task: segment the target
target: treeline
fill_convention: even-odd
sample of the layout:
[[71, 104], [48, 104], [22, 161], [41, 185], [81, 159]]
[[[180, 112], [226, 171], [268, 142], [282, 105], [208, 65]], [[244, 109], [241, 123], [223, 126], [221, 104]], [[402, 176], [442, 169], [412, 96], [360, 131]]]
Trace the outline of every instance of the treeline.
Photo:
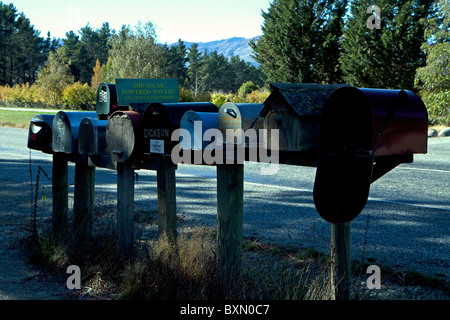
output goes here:
[[[264, 20], [262, 27], [263, 35], [250, 44], [268, 82], [328, 83], [347, 83], [351, 85], [361, 87], [395, 89], [408, 89], [418, 92], [427, 106], [431, 121], [441, 121], [450, 124], [450, 0], [375, 0], [273, 0], [267, 12], [262, 13]], [[366, 12], [371, 5], [376, 5], [380, 12], [373, 10]], [[375, 28], [374, 20], [379, 22], [381, 28]]]
[[[106, 21], [98, 30], [88, 25], [82, 28], [76, 33], [72, 31], [66, 33], [66, 38], [60, 40], [40, 37], [39, 32], [34, 29], [29, 20], [12, 5], [5, 5], [0, 2], [0, 26], [4, 25], [12, 32], [0, 33], [3, 54], [0, 60], [0, 102], [4, 105], [29, 106], [46, 106], [70, 108], [92, 109], [95, 103], [95, 92], [100, 82], [114, 82], [115, 78], [177, 78], [180, 86], [180, 100], [185, 101], [206, 101], [227, 96], [229, 100], [243, 101], [246, 95], [238, 94], [239, 89], [244, 83], [251, 82], [245, 87], [256, 90], [263, 86], [262, 73], [259, 69], [236, 56], [229, 58], [215, 52], [199, 52], [197, 43], [187, 48], [183, 41], [170, 45], [158, 43], [155, 28], [151, 22], [141, 23], [133, 27], [124, 25], [119, 31], [112, 30]], [[262, 97], [268, 96], [264, 93]]]
[[[216, 52], [200, 52], [196, 43], [188, 49], [181, 40], [171, 46], [157, 42], [157, 35], [153, 23], [139, 23], [136, 27], [124, 26], [118, 31], [112, 30], [106, 21], [98, 30], [88, 25], [77, 32], [68, 32], [64, 40], [41, 38], [24, 15], [20, 13], [11, 5], [0, 4], [0, 86], [0, 103], [31, 105], [37, 104], [89, 108], [95, 103], [95, 90], [100, 82], [114, 82], [114, 78], [178, 78], [180, 86], [180, 100], [185, 101], [251, 101], [262, 102], [268, 94], [267, 83], [274, 82], [314, 83], [345, 83], [360, 87], [412, 90], [420, 94], [427, 107], [431, 123], [438, 122], [450, 123], [450, 0], [273, 0], [263, 16], [262, 35], [250, 43], [258, 68], [236, 57], [227, 58]], [[379, 12], [366, 12], [373, 3], [379, 8]], [[367, 22], [379, 20], [379, 28]]]

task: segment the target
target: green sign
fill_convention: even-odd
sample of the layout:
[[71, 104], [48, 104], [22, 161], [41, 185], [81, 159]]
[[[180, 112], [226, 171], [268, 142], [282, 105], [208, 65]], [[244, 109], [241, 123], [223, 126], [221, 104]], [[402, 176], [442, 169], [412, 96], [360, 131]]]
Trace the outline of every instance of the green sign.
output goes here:
[[168, 103], [179, 102], [179, 96], [178, 79], [140, 79], [118, 78], [116, 81], [117, 97], [119, 106], [127, 106], [133, 103], [148, 103], [155, 102]]

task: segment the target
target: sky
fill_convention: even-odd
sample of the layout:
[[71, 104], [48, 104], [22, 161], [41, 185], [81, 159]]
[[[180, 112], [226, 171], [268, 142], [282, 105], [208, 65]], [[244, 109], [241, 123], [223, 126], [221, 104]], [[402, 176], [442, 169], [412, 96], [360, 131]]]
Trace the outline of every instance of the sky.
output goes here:
[[38, 0], [2, 0], [4, 4], [12, 3], [18, 11], [24, 13], [36, 30], [41, 31], [41, 37], [46, 37], [48, 30], [54, 38], [65, 38], [65, 33], [71, 30], [77, 33], [80, 29], [88, 24], [95, 29], [100, 28], [103, 22], [109, 22], [111, 28], [119, 31], [123, 25], [135, 26], [139, 21], [144, 22], [151, 21], [156, 27], [159, 42], [168, 44], [176, 42], [180, 39], [189, 42], [206, 42], [236, 37], [251, 38], [262, 34], [261, 27], [263, 20], [261, 12], [266, 11], [270, 5], [270, 0], [101, 0]]

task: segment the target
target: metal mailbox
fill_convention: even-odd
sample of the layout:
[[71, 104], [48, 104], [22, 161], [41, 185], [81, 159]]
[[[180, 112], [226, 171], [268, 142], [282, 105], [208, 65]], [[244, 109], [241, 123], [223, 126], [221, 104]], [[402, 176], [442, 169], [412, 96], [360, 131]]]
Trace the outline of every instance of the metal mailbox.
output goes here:
[[98, 88], [97, 92], [96, 103], [96, 111], [99, 119], [105, 120], [111, 114], [117, 109], [118, 105], [116, 86], [115, 84], [105, 83], [101, 83]]
[[106, 127], [106, 141], [107, 147], [112, 159], [117, 162], [134, 161], [138, 161], [142, 155], [142, 139], [143, 135], [142, 124], [142, 114], [135, 111], [116, 111], [111, 115]]
[[37, 114], [31, 119], [29, 127], [27, 147], [31, 149], [38, 150], [50, 154], [53, 152], [52, 147], [52, 126], [55, 115], [53, 114]]
[[96, 112], [71, 112], [59, 111], [55, 116], [52, 126], [52, 146], [53, 152], [59, 152], [69, 154], [77, 154], [78, 152], [79, 129], [81, 122], [84, 118], [97, 118]]
[[106, 132], [107, 120], [100, 120], [92, 118], [84, 118], [81, 122], [79, 130], [79, 154], [86, 154], [90, 156], [103, 155], [109, 154], [106, 143]]
[[367, 201], [371, 183], [401, 163], [412, 162], [413, 154], [427, 153], [427, 134], [428, 116], [425, 106], [419, 97], [410, 91], [401, 90], [370, 89], [350, 87], [344, 87], [333, 92], [327, 100], [323, 108], [322, 119], [320, 159], [317, 168], [314, 189], [314, 202], [319, 213], [325, 220], [335, 223], [344, 223], [352, 220], [361, 212]]
[[213, 112], [198, 112], [190, 110], [185, 112], [183, 116], [180, 121], [180, 128], [188, 131], [190, 135], [190, 139], [185, 139], [182, 137], [180, 137], [180, 145], [181, 149], [197, 151], [205, 150], [206, 147], [212, 143], [214, 145], [215, 141], [204, 141], [204, 134], [207, 130], [212, 129], [217, 129], [217, 124], [218, 114]]
[[[264, 129], [264, 119], [260, 115], [261, 110], [264, 108], [264, 104], [260, 103], [234, 103], [228, 102], [223, 104], [218, 113], [218, 128], [222, 133], [225, 139], [227, 129], [242, 129], [244, 132], [250, 129], [254, 129], [258, 134], [260, 129]], [[244, 145], [249, 148], [249, 143], [253, 142], [246, 140]], [[255, 144], [258, 144], [257, 140]]]
[[170, 157], [173, 147], [180, 142], [178, 141], [171, 141], [171, 137], [174, 130], [180, 128], [180, 123], [184, 113], [188, 111], [209, 112], [217, 113], [218, 109], [214, 104], [207, 102], [173, 103], [163, 103], [156, 102], [150, 104], [146, 109], [143, 115], [143, 139], [143, 151], [145, 156], [160, 157], [166, 156]]

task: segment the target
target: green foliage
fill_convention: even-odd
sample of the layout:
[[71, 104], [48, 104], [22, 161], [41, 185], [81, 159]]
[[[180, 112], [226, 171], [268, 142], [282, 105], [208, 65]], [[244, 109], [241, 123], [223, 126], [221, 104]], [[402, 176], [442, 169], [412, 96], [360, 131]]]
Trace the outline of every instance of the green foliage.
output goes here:
[[43, 90], [44, 101], [50, 105], [55, 107], [61, 104], [61, 102], [63, 91], [67, 86], [73, 82], [73, 76], [71, 75], [66, 54], [64, 48], [62, 47], [55, 52], [51, 52], [48, 60], [43, 67], [39, 70], [37, 83]]
[[422, 48], [427, 54], [426, 65], [417, 69], [416, 73], [415, 82], [416, 88], [420, 90], [420, 94], [427, 108], [429, 116], [430, 122], [435, 123], [435, 122], [450, 125], [450, 71], [449, 67], [450, 63], [450, 0], [442, 0], [437, 3], [438, 14], [433, 18], [428, 20], [426, 34], [428, 41], [423, 44]]
[[259, 88], [259, 86], [258, 86], [251, 81], [249, 81], [244, 83], [243, 83], [241, 87], [239, 88], [238, 93], [239, 97], [244, 98], [253, 91], [258, 90]]
[[112, 37], [110, 54], [111, 62], [109, 73], [113, 78], [159, 78], [163, 76], [163, 66], [164, 66], [162, 46], [156, 43], [156, 33], [154, 25], [150, 22], [143, 24], [140, 22], [135, 26], [134, 30], [129, 26], [123, 27], [119, 34]]
[[[416, 69], [424, 63], [424, 56], [420, 49], [424, 38], [424, 19], [432, 13], [432, 6], [433, 0], [421, 1], [417, 0], [409, 1], [397, 1], [379, 0], [374, 3], [368, 0], [351, 2], [350, 13], [344, 30], [342, 43], [343, 51], [340, 59], [345, 82], [351, 85], [364, 87], [412, 89], [414, 84], [414, 74]], [[381, 29], [369, 29], [366, 22], [370, 16], [366, 13], [367, 7], [373, 3], [381, 8]]]
[[267, 82], [334, 83], [341, 81], [338, 59], [340, 52], [339, 38], [342, 33], [343, 18], [347, 1], [301, 0], [273, 0], [267, 12], [262, 13], [264, 20], [262, 28], [263, 35], [256, 40], [251, 41], [250, 45], [254, 52], [256, 61], [261, 64], [261, 69], [267, 77]]
[[32, 83], [36, 80], [36, 72], [42, 64], [47, 58], [48, 52], [53, 50], [57, 47], [55, 39], [51, 40], [49, 33], [46, 39], [39, 36], [39, 32], [35, 30], [29, 19], [22, 13], [18, 13], [18, 11], [13, 4], [5, 4], [0, 1], [0, 85], [7, 84], [11, 86], [15, 84]]

